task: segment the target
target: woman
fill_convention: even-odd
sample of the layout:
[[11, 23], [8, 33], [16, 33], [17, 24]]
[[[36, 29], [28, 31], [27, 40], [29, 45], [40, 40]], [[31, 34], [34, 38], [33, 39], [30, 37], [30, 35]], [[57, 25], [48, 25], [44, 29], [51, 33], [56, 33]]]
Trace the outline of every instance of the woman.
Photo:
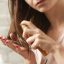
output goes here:
[[[31, 50], [29, 50], [30, 53], [28, 54], [28, 50], [26, 48], [14, 45], [12, 42], [7, 39], [6, 40], [5, 42], [4, 42], [2, 37], [1, 39], [4, 43], [8, 44], [6, 45], [8, 46], [17, 52], [21, 55], [26, 59], [27, 59], [28, 63], [26, 64], [36, 64], [36, 61], [39, 64], [63, 64], [64, 62], [64, 17], [63, 19], [64, 15], [64, 8], [63, 10], [64, 5], [64, 1], [62, 0], [11, 0], [11, 8], [12, 14], [11, 12], [12, 21], [10, 29], [9, 34], [12, 32], [16, 32], [15, 31], [19, 32], [19, 34], [23, 36], [23, 37], [31, 47], [33, 50], [33, 51]], [[45, 57], [43, 52], [42, 54], [42, 50], [44, 53], [44, 50], [46, 55]], [[36, 51], [38, 52], [34, 51], [34, 50], [38, 50]], [[46, 62], [45, 60], [46, 58]], [[11, 29], [12, 28], [14, 29]]]

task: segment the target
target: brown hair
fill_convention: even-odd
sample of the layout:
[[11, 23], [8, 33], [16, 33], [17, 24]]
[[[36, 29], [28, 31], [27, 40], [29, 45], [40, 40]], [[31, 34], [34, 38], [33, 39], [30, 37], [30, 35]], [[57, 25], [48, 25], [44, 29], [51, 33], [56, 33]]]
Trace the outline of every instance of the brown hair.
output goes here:
[[47, 18], [44, 13], [41, 13], [36, 10], [35, 10], [28, 5], [24, 0], [9, 0], [9, 7], [10, 5], [9, 9], [10, 7], [11, 16], [12, 20], [11, 25], [9, 32], [10, 34], [10, 32], [14, 32], [16, 30], [20, 33], [22, 33], [22, 30], [20, 26], [20, 22], [23, 20], [29, 20], [33, 17], [34, 17], [32, 23], [33, 21], [33, 25], [34, 24], [39, 28], [46, 33], [50, 25], [50, 24]]

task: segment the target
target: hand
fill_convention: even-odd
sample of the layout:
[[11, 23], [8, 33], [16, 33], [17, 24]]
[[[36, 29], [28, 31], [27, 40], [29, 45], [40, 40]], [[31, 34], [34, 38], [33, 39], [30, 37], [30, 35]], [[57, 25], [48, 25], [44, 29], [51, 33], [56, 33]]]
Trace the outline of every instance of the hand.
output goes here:
[[29, 21], [25, 21], [25, 20], [20, 23], [22, 24], [20, 24], [23, 30], [23, 36], [31, 47], [31, 48], [35, 49], [39, 48], [37, 49], [42, 49], [39, 51], [44, 51], [45, 49], [46, 53], [49, 53], [54, 50], [54, 48], [57, 43], [57, 42], [47, 35], [33, 24], [33, 23]]
[[27, 60], [27, 64], [34, 64], [36, 62], [34, 54], [30, 49], [29, 51], [23, 47], [21, 47], [15, 44], [14, 43], [12, 40], [9, 40], [5, 37], [0, 35], [0, 39], [4, 45], [5, 45], [12, 49], [16, 52], [21, 55]]

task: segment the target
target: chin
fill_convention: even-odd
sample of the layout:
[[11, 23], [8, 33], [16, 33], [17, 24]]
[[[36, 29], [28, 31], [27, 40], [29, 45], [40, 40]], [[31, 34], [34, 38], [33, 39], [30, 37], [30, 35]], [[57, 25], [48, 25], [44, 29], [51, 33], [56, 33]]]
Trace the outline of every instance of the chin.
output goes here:
[[40, 8], [37, 8], [38, 11], [43, 13], [44, 12], [45, 13], [52, 10], [53, 7], [54, 9], [54, 5], [52, 6], [48, 6]]
[[52, 8], [54, 8], [56, 4], [57, 3], [50, 3], [52, 4], [48, 4], [40, 7], [36, 7], [36, 11], [37, 10], [40, 12], [47, 12], [52, 10]]
[[42, 13], [44, 12], [44, 13], [50, 10], [52, 8], [41, 8], [36, 10]]

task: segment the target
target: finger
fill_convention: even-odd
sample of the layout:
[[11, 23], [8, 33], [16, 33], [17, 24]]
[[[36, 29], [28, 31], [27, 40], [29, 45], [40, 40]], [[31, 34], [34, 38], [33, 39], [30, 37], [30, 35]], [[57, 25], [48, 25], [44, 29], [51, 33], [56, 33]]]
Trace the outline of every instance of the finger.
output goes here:
[[36, 39], [40, 39], [41, 38], [39, 34], [34, 34], [34, 35], [29, 37], [26, 41], [27, 41], [27, 43], [31, 45]]
[[25, 21], [25, 20], [21, 22], [20, 25], [22, 28], [22, 29], [27, 28], [29, 28], [30, 22], [29, 21]]
[[31, 48], [36, 49], [37, 49], [38, 45], [39, 47], [40, 40], [39, 39], [35, 39], [35, 40], [31, 46]]
[[29, 45], [30, 45], [34, 42], [36, 38], [36, 34], [32, 36], [31, 35], [28, 39], [27, 37], [27, 40], [26, 40]]
[[25, 58], [28, 58], [26, 57], [30, 51], [28, 51], [25, 47], [21, 47], [15, 44], [14, 43], [15, 49], [14, 51], [21, 55]]
[[18, 46], [19, 45], [14, 44], [14, 42], [10, 40], [6, 39], [5, 38], [4, 36], [1, 40], [3, 44], [7, 46], [13, 50], [18, 53], [20, 53], [20, 50], [22, 52], [26, 50], [26, 48]]
[[13, 49], [13, 50], [17, 49], [15, 47], [18, 45], [14, 44], [15, 43], [11, 40], [9, 40], [5, 37], [3, 36], [2, 35], [1, 40], [3, 44], [8, 46], [8, 47]]
[[[25, 57], [26, 53], [27, 55], [29, 51], [25, 48], [23, 47], [21, 47], [15, 44], [14, 43], [13, 41], [6, 39], [8, 38], [2, 37], [1, 39], [2, 43], [7, 46], [11, 49], [18, 53], [24, 57]], [[6, 43], [7, 44], [5, 44], [5, 43]]]
[[25, 25], [21, 25], [21, 26], [24, 32], [25, 29], [30, 29]]
[[33, 32], [33, 31], [26, 26], [27, 25], [22, 25], [23, 32], [22, 36], [26, 39], [27, 38], [34, 33]]
[[49, 52], [46, 48], [45, 46], [44, 48], [44, 44], [39, 44], [41, 43], [41, 39], [36, 39], [32, 45], [31, 46], [32, 49], [38, 49], [44, 56], [48, 55], [48, 51]]
[[24, 33], [22, 34], [25, 39], [26, 39], [36, 33], [32, 30], [26, 29], [22, 32]]
[[[28, 30], [33, 31], [34, 29], [35, 28], [31, 29], [33, 26], [30, 28], [28, 27], [29, 25], [28, 26], [23, 24], [21, 25], [23, 30], [24, 31], [30, 31]], [[31, 25], [30, 24], [30, 26], [31, 26]], [[32, 33], [32, 32], [31, 31], [31, 33]]]
[[30, 37], [26, 40], [28, 43], [28, 44], [32, 43], [31, 46], [33, 48], [39, 47], [43, 49], [45, 49], [47, 47], [47, 43], [48, 41], [43, 38], [42, 38], [40, 34], [36, 34]]
[[38, 39], [35, 39], [34, 43], [30, 46], [35, 49], [36, 48], [38, 47], [42, 49], [42, 50], [45, 49], [43, 50], [48, 50], [49, 46], [49, 43], [48, 45], [46, 40], [37, 38]]
[[10, 42], [12, 41], [7, 40], [9, 39], [3, 38], [1, 40], [3, 44], [14, 50], [15, 50], [15, 46], [11, 43]]
[[22, 25], [20, 26], [24, 25], [29, 28], [33, 28], [31, 29], [38, 28], [30, 21], [23, 20], [20, 25]]
[[9, 35], [12, 40], [17, 41], [18, 39], [16, 34], [12, 33], [9, 34], [11, 35]]

